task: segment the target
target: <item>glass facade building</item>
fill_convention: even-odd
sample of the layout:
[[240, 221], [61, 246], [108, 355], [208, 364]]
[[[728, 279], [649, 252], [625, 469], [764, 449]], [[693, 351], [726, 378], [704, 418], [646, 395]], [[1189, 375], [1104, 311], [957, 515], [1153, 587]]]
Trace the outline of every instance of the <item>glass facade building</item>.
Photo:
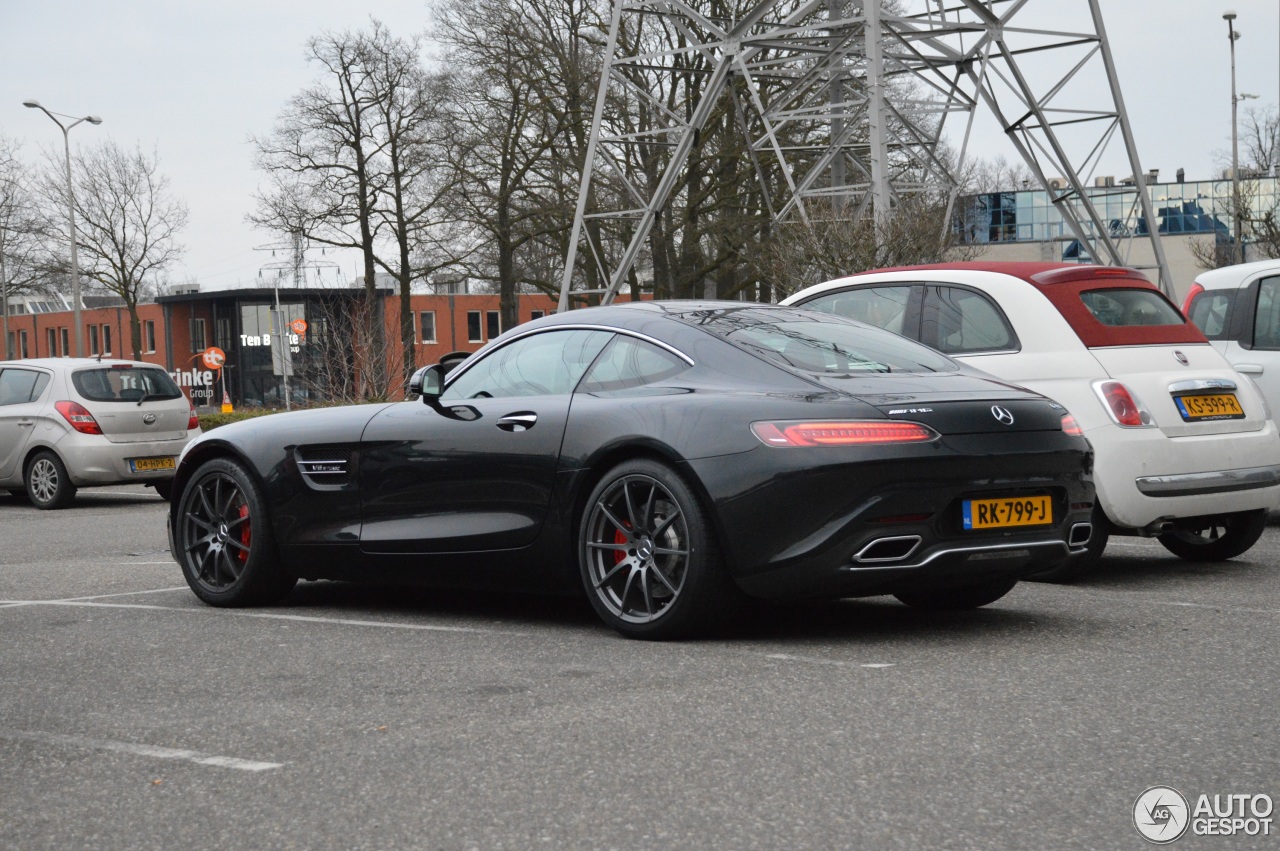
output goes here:
[[[958, 199], [954, 226], [961, 242], [967, 244], [1022, 242], [1064, 241], [1064, 259], [1072, 259], [1073, 234], [1051, 201], [1049, 193], [1040, 189], [966, 196]], [[1147, 184], [1161, 234], [1215, 234], [1229, 240], [1233, 225], [1230, 209], [1232, 180]], [[1131, 185], [1089, 187], [1086, 191], [1112, 236], [1146, 235], [1136, 188]], [[1271, 176], [1241, 179], [1242, 200], [1254, 211], [1273, 210], [1280, 202], [1279, 181]], [[1085, 222], [1086, 231], [1092, 235], [1094, 228], [1091, 222]]]

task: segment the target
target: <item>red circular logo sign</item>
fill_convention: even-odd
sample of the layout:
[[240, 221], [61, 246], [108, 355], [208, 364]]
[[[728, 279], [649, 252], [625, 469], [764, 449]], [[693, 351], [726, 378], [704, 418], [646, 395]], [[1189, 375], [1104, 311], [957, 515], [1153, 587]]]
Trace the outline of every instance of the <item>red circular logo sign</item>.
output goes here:
[[290, 327], [295, 334], [300, 335], [305, 334], [308, 326], [307, 322], [303, 319], [294, 319], [292, 322]]
[[202, 354], [202, 363], [207, 369], [216, 370], [220, 370], [223, 366], [225, 362], [225, 355], [224, 351], [217, 347], [208, 347]]

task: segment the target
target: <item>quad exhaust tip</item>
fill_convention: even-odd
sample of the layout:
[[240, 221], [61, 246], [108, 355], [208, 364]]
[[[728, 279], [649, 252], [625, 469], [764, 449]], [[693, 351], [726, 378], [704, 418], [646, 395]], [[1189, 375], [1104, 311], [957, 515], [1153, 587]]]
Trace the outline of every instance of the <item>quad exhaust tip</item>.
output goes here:
[[852, 561], [859, 564], [892, 563], [905, 560], [913, 554], [923, 539], [918, 535], [908, 535], [880, 538], [872, 541], [866, 545], [853, 556]]
[[1074, 524], [1070, 529], [1068, 543], [1070, 547], [1074, 547], [1085, 546], [1091, 537], [1092, 532], [1091, 523], [1086, 522]]

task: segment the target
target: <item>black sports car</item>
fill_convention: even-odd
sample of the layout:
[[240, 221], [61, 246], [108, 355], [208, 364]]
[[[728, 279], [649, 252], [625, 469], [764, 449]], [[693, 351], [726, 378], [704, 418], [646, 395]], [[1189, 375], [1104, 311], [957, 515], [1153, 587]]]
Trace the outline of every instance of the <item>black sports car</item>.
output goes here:
[[512, 329], [454, 368], [432, 365], [413, 377], [414, 401], [280, 414], [217, 428], [191, 443], [178, 464], [170, 513], [171, 548], [195, 594], [213, 606], [278, 602], [300, 578], [395, 581], [542, 591], [584, 590], [603, 620], [627, 636], [657, 638], [691, 634], [721, 623], [748, 597], [784, 599], [892, 594], [911, 606], [973, 608], [999, 599], [1023, 576], [1050, 568], [1086, 546], [1092, 500], [1091, 449], [1064, 408], [1032, 392], [1002, 383], [902, 337], [829, 314], [738, 302], [640, 302], [553, 315]]

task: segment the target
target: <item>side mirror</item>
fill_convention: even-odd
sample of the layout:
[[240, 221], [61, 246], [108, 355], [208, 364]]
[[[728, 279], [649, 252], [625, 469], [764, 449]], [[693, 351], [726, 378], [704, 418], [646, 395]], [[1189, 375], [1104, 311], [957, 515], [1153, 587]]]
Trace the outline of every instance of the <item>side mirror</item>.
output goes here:
[[439, 397], [442, 391], [445, 370], [440, 364], [436, 364], [418, 369], [409, 380], [409, 393], [420, 395], [424, 404], [433, 404]]

